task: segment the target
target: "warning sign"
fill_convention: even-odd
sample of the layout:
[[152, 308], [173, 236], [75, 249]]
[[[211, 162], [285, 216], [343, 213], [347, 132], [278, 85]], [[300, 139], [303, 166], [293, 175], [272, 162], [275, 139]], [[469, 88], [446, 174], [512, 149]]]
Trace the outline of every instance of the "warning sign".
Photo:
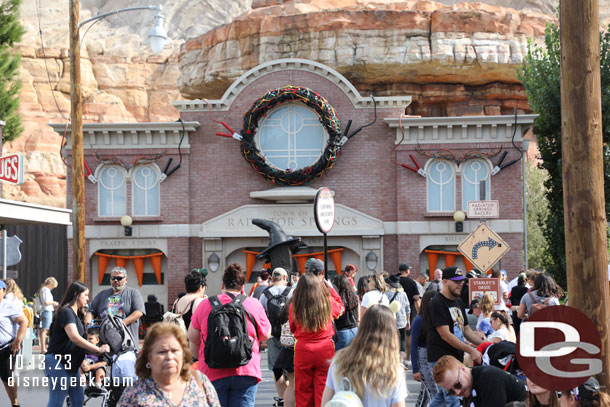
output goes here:
[[488, 227], [486, 223], [482, 223], [458, 246], [458, 250], [479, 270], [484, 272], [488, 270], [500, 260], [510, 249], [507, 243], [503, 241], [500, 237]]

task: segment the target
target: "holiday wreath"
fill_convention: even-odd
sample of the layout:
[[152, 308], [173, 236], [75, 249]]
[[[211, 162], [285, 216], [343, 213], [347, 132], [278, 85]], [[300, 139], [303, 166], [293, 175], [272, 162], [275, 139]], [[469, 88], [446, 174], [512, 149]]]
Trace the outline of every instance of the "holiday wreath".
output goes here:
[[[241, 147], [243, 156], [259, 174], [276, 185], [287, 186], [303, 185], [321, 176], [334, 166], [338, 154], [340, 150], [341, 126], [334, 109], [319, 93], [305, 87], [285, 86], [268, 92], [255, 102], [245, 114], [243, 123]], [[316, 111], [320, 121], [329, 136], [326, 146], [320, 158], [314, 164], [295, 170], [282, 170], [269, 163], [256, 145], [255, 138], [260, 119], [276, 106], [289, 102], [300, 102]]]

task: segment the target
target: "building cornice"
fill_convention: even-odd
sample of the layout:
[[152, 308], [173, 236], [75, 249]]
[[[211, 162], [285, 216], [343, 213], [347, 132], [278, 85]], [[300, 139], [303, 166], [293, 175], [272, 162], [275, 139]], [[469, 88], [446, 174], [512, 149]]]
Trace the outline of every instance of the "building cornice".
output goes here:
[[[396, 137], [395, 144], [448, 144], [471, 143], [494, 143], [511, 142], [514, 132], [514, 142], [523, 142], [523, 135], [533, 123], [538, 116], [534, 114], [517, 115], [515, 132], [515, 115], [477, 116], [441, 117], [424, 117], [388, 118], [384, 119], [390, 128], [396, 128]], [[404, 129], [404, 140], [401, 128]]]
[[[172, 102], [179, 112], [190, 112], [205, 111], [211, 108], [212, 111], [228, 111], [232, 103], [243, 90], [258, 78], [278, 71], [295, 70], [310, 72], [325, 78], [336, 84], [349, 98], [356, 109], [368, 109], [373, 108], [373, 99], [369, 96], [363, 97], [359, 92], [345, 77], [335, 70], [321, 63], [309, 60], [293, 58], [270, 61], [259, 65], [240, 76], [225, 92], [221, 99], [204, 101], [203, 100], [181, 101]], [[393, 96], [389, 97], [376, 97], [377, 109], [392, 108], [400, 108], [404, 110], [411, 102], [412, 98], [408, 96]]]
[[[93, 123], [83, 124], [83, 139], [85, 147], [92, 147], [98, 149], [143, 149], [166, 148], [178, 148], [182, 135], [183, 128], [181, 122], [148, 122], [146, 123]], [[199, 126], [199, 122], [184, 122], [184, 138], [180, 147], [186, 149], [190, 149], [189, 134], [195, 132]], [[58, 134], [63, 135], [65, 130], [67, 141], [66, 148], [71, 150], [71, 128], [69, 124], [66, 132], [66, 124], [51, 123], [50, 125]]]

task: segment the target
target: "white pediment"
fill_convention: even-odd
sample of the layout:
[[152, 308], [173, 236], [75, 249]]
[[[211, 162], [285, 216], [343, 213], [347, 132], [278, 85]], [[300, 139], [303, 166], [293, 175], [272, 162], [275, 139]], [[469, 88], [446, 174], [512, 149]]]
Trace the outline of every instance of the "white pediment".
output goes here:
[[[268, 205], [244, 205], [207, 221], [202, 224], [199, 237], [206, 238], [251, 237], [268, 237], [268, 232], [252, 224], [252, 219], [258, 218], [268, 220], [277, 223], [287, 235], [298, 237], [317, 236], [321, 235], [315, 224], [312, 204], [300, 204], [294, 205], [276, 204]], [[341, 204], [335, 204], [335, 224], [328, 236], [384, 236], [383, 221]]]

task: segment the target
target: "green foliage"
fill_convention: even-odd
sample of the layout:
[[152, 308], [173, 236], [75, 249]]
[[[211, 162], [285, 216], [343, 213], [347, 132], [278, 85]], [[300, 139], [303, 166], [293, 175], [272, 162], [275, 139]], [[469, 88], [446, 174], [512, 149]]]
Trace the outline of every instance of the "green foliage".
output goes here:
[[3, 128], [3, 141], [8, 141], [16, 138], [22, 133], [23, 129], [20, 116], [18, 114], [19, 101], [18, 96], [21, 83], [18, 78], [18, 72], [20, 61], [20, 55], [16, 55], [11, 47], [22, 38], [24, 31], [18, 19], [21, 0], [0, 0], [0, 120], [5, 121], [6, 125]]
[[[516, 73], [525, 87], [529, 103], [533, 111], [539, 115], [533, 128], [538, 138], [539, 149], [542, 160], [540, 167], [548, 172], [548, 178], [544, 181], [545, 193], [548, 202], [548, 213], [540, 218], [539, 222], [548, 245], [547, 255], [541, 259], [545, 269], [551, 273], [558, 283], [565, 287], [566, 278], [565, 243], [563, 209], [562, 161], [561, 138], [560, 48], [560, 29], [554, 25], [548, 25], [545, 32], [545, 49], [530, 42], [527, 55], [522, 66]], [[602, 92], [602, 133], [604, 145], [604, 160], [605, 196], [610, 196], [610, 151], [608, 144], [610, 137], [610, 34], [607, 32], [600, 35], [601, 86]], [[606, 217], [609, 218], [610, 201], [606, 200]]]
[[526, 178], [527, 213], [528, 251], [528, 264], [530, 268], [544, 268], [549, 261], [548, 243], [545, 238], [542, 226], [549, 214], [548, 203], [545, 194], [544, 182], [548, 179], [547, 172], [531, 162], [527, 163]]

